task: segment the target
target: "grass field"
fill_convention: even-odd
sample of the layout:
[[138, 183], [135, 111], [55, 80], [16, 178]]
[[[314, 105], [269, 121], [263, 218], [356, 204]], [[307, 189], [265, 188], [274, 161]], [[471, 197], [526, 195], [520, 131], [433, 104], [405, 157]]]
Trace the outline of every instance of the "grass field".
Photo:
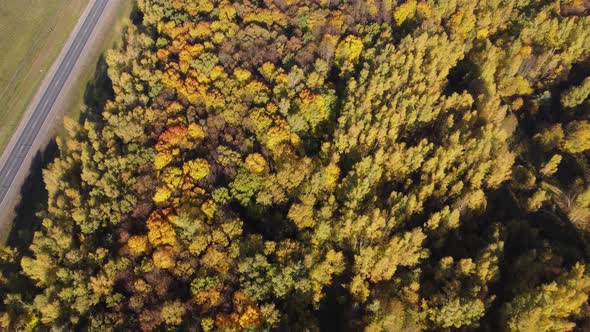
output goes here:
[[90, 0], [0, 0], [0, 132], [0, 153], [4, 150], [34, 94], [43, 78], [63, 46], [81, 14]]

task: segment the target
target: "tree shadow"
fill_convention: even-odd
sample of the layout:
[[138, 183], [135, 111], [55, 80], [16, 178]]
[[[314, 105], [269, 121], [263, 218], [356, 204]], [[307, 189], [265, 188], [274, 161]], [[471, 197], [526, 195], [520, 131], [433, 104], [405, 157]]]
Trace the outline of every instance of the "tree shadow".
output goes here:
[[79, 121], [82, 125], [86, 119], [96, 120], [96, 117], [100, 117], [103, 110], [108, 100], [112, 99], [114, 96], [114, 92], [112, 86], [112, 82], [108, 75], [108, 65], [104, 53], [102, 53], [99, 58], [95, 66], [94, 77], [88, 82], [87, 82], [84, 94], [84, 104], [86, 108], [80, 115]]
[[[86, 119], [96, 120], [102, 116], [102, 112], [107, 102], [115, 97], [115, 94], [112, 86], [112, 82], [108, 74], [108, 65], [106, 61], [105, 53], [103, 51], [100, 55], [96, 63], [93, 78], [88, 82], [87, 82], [84, 94], [84, 104], [87, 108], [80, 114], [79, 123], [83, 124]], [[133, 25], [141, 24], [143, 20], [143, 13], [141, 13], [137, 7], [135, 3], [129, 15], [129, 19]], [[121, 36], [125, 35], [124, 30], [120, 32]]]
[[21, 200], [16, 209], [16, 215], [10, 232], [7, 241], [7, 245], [17, 248], [21, 254], [25, 254], [29, 246], [33, 239], [34, 233], [38, 230], [42, 220], [37, 215], [38, 212], [47, 209], [48, 194], [43, 179], [43, 171], [54, 159], [58, 151], [55, 139], [52, 139], [44, 150], [37, 153], [33, 159], [31, 166], [31, 171], [25, 181], [21, 189]]
[[[31, 165], [30, 172], [21, 189], [21, 200], [15, 209], [16, 213], [7, 241], [7, 245], [18, 249], [20, 254], [29, 254], [29, 247], [33, 240], [34, 233], [39, 230], [42, 220], [37, 213], [46, 210], [48, 206], [48, 195], [43, 178], [43, 172], [55, 159], [59, 154], [58, 147], [53, 137], [45, 149], [36, 154]], [[108, 66], [103, 52], [99, 57], [95, 67], [94, 77], [86, 85], [84, 96], [84, 103], [87, 107], [80, 114], [79, 122], [83, 123], [86, 119], [94, 119], [100, 116], [108, 100], [114, 97], [111, 80], [108, 76]]]

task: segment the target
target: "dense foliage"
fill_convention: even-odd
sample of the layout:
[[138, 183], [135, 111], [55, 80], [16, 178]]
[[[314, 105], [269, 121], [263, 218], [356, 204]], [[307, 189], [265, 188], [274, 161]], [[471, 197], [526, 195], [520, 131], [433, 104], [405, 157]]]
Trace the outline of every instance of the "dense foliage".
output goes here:
[[0, 254], [3, 272], [0, 284], [4, 304], [0, 324], [8, 330], [152, 331], [157, 330], [216, 331], [419, 331], [423, 330], [564, 331], [590, 329], [590, 246], [590, 26], [590, 2], [581, 0], [406, 0], [137, 0], [139, 18], [125, 30], [122, 46], [106, 54], [114, 95], [99, 112], [89, 112], [81, 122], [65, 121], [70, 138], [58, 141], [60, 154], [44, 173], [49, 208], [39, 213], [43, 223], [25, 253], [5, 246]]

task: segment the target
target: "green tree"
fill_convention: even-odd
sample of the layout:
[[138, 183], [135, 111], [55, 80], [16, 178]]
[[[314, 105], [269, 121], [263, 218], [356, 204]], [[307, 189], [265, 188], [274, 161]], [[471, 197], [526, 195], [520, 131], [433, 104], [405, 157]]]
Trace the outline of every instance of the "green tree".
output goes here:
[[572, 108], [577, 106], [583, 103], [587, 99], [590, 94], [590, 77], [585, 78], [580, 85], [572, 87], [563, 92], [561, 98], [561, 104], [565, 107]]
[[589, 280], [583, 264], [576, 264], [571, 270], [564, 273], [555, 281], [542, 285], [538, 288], [518, 296], [503, 307], [501, 322], [505, 330], [516, 331], [572, 331], [576, 326], [574, 319], [581, 311], [588, 298]]

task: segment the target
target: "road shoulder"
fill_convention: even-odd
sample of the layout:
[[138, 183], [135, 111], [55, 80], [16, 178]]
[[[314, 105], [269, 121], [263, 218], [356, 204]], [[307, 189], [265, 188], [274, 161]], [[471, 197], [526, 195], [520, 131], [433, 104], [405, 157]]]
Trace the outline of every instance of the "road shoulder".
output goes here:
[[[110, 0], [107, 5], [91, 36], [87, 41], [83, 50], [60, 94], [53, 106], [41, 130], [38, 134], [13, 183], [4, 201], [0, 203], [0, 239], [5, 243], [16, 215], [15, 209], [21, 200], [21, 188], [30, 173], [30, 169], [33, 161], [47, 146], [55, 136], [61, 126], [63, 119], [64, 109], [69, 106], [67, 102], [75, 84], [81, 84], [80, 77], [85, 67], [96, 62], [101, 51], [96, 52], [96, 44], [102, 40], [98, 37], [108, 32], [112, 27], [112, 21], [124, 0]], [[68, 50], [79, 31], [90, 9], [94, 4], [96, 0], [91, 0], [63, 47], [41, 84], [10, 141], [0, 158], [0, 165], [4, 164], [31, 116]], [[44, 183], [36, 183], [37, 186], [44, 186]]]

